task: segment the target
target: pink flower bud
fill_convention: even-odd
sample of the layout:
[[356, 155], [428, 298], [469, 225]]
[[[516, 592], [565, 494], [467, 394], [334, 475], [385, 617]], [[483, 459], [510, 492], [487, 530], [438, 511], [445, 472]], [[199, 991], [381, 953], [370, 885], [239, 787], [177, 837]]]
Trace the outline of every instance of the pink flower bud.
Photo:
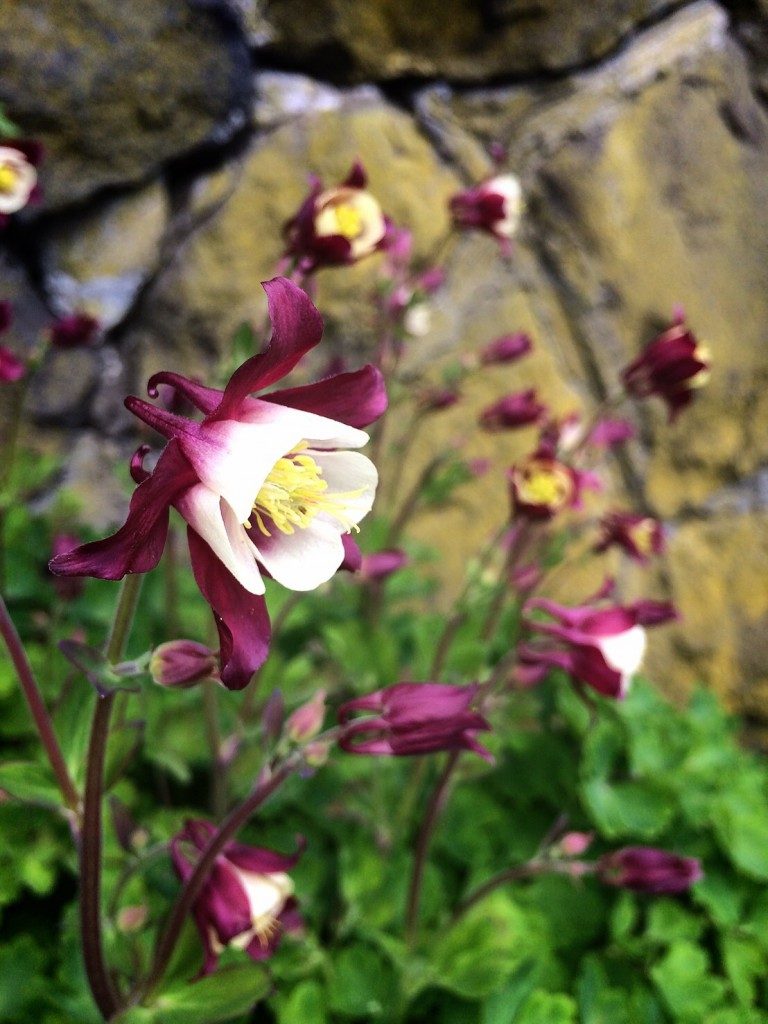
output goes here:
[[293, 712], [286, 721], [285, 730], [286, 734], [294, 744], [302, 744], [314, 738], [321, 730], [326, 710], [326, 691], [321, 689], [306, 703]]
[[506, 429], [513, 429], [534, 424], [541, 421], [547, 410], [546, 406], [538, 401], [535, 389], [530, 389], [525, 391], [507, 395], [492, 405], [483, 410], [480, 417], [480, 425], [485, 429], [491, 431], [498, 431]]
[[569, 857], [579, 856], [587, 851], [593, 840], [593, 833], [589, 833], [573, 831], [567, 833], [562, 837], [557, 846], [562, 855]]
[[136, 932], [142, 929], [148, 918], [148, 909], [146, 905], [138, 905], [124, 907], [119, 911], [116, 922], [118, 931], [124, 934]]
[[217, 655], [204, 645], [191, 640], [180, 639], [163, 643], [153, 651], [150, 661], [149, 670], [154, 682], [167, 688], [184, 689], [190, 688], [202, 680], [216, 678], [218, 663]]
[[361, 572], [364, 579], [371, 581], [383, 581], [408, 563], [408, 556], [401, 549], [392, 549], [364, 555], [362, 559]]

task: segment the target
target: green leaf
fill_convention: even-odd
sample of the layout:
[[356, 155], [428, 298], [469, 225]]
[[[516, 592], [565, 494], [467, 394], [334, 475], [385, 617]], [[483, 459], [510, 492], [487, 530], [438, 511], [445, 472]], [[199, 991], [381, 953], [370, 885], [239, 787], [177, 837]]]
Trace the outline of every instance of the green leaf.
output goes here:
[[531, 994], [524, 1004], [511, 1020], [512, 1024], [576, 1024], [577, 1016], [577, 1005], [571, 997], [563, 994], [553, 994], [539, 990]]
[[666, 946], [670, 945], [675, 941], [684, 939], [695, 940], [699, 939], [704, 928], [704, 921], [681, 906], [671, 899], [660, 899], [652, 904], [648, 916], [648, 921], [645, 934], [647, 938], [653, 942]]
[[755, 940], [737, 935], [725, 935], [722, 942], [723, 958], [726, 972], [739, 1002], [746, 1006], [751, 1006], [755, 999], [757, 982], [768, 975], [768, 958]]
[[602, 779], [594, 779], [581, 786], [584, 801], [601, 833], [608, 839], [637, 838], [649, 839], [657, 837], [668, 825], [674, 812], [668, 796], [650, 784], [633, 781], [624, 783], [612, 784]]
[[724, 794], [716, 803], [713, 810], [713, 824], [724, 851], [736, 866], [752, 877], [762, 881], [768, 880], [768, 812], [765, 801], [746, 802], [739, 792]]
[[481, 1024], [507, 1024], [514, 1019], [513, 1015], [530, 994], [536, 983], [537, 964], [532, 960], [523, 963], [515, 972], [503, 989], [488, 998], [483, 1005], [481, 1017]]
[[56, 807], [61, 806], [61, 795], [49, 768], [34, 762], [8, 762], [0, 766], [0, 790], [4, 790], [13, 797], [23, 802]]
[[380, 1017], [390, 1010], [397, 999], [397, 981], [392, 967], [378, 951], [367, 945], [357, 944], [343, 948], [332, 962], [328, 984], [328, 999], [330, 1008], [333, 1012], [350, 1017], [362, 1017], [368, 1020]]
[[710, 966], [705, 952], [693, 943], [682, 941], [673, 945], [663, 960], [651, 970], [651, 974], [666, 1004], [676, 1019], [687, 1024], [699, 1024], [708, 1010], [712, 1009], [723, 997], [725, 986], [723, 980], [710, 976]]
[[326, 1024], [327, 1018], [324, 992], [320, 982], [309, 980], [300, 983], [283, 999], [277, 1001], [277, 1016], [278, 1024]]
[[465, 998], [473, 999], [482, 998], [502, 989], [523, 963], [532, 957], [541, 958], [546, 946], [540, 931], [535, 928], [532, 918], [504, 893], [497, 892], [482, 900], [442, 936], [438, 936], [433, 953], [436, 975], [436, 983]]
[[264, 968], [252, 962], [223, 969], [196, 982], [170, 989], [160, 994], [153, 1005], [145, 1008], [152, 1016], [135, 1020], [128, 1017], [124, 1024], [164, 1024], [220, 1024], [251, 1010], [253, 1006], [265, 997], [270, 987], [269, 976]]

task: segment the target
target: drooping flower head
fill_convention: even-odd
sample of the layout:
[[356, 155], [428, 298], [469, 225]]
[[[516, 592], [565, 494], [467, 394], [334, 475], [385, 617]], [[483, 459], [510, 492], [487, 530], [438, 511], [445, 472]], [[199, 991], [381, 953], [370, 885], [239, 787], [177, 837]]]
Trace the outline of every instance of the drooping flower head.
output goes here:
[[[490, 761], [492, 756], [475, 738], [476, 732], [490, 730], [490, 725], [478, 711], [474, 710], [479, 689], [478, 685], [460, 686], [436, 683], [413, 683], [403, 682], [347, 702], [339, 708], [338, 717], [343, 729], [338, 744], [349, 753], [399, 756], [465, 749], [471, 750]], [[369, 712], [373, 714], [354, 718], [355, 712]]]
[[8, 216], [19, 211], [35, 199], [37, 191], [37, 166], [42, 158], [42, 147], [37, 143], [29, 140], [15, 139], [0, 139], [0, 228], [7, 220]]
[[99, 322], [93, 317], [84, 313], [74, 313], [69, 315], [61, 317], [52, 324], [49, 330], [51, 344], [55, 347], [68, 349], [87, 346], [94, 340], [99, 330]]
[[523, 332], [517, 332], [512, 334], [500, 336], [489, 343], [480, 351], [480, 362], [484, 365], [508, 364], [526, 356], [532, 351], [533, 344], [529, 335]]
[[286, 225], [285, 232], [287, 244], [286, 255], [294, 257], [305, 274], [325, 266], [338, 266], [353, 263], [371, 254], [383, 245], [387, 229], [387, 222], [377, 199], [367, 188], [367, 175], [359, 160], [352, 167], [346, 179], [336, 188], [324, 189], [320, 180], [313, 177], [309, 194], [297, 213]]
[[[303, 848], [302, 841], [294, 855], [283, 855], [267, 849], [230, 842], [216, 859], [207, 880], [193, 906], [192, 913], [203, 943], [205, 956], [202, 974], [210, 974], [216, 967], [220, 955], [227, 946], [242, 949], [255, 961], [267, 960], [274, 952], [284, 932], [300, 930], [302, 923], [293, 894], [293, 883], [288, 873], [297, 863]], [[195, 864], [216, 829], [210, 822], [190, 819], [171, 842], [172, 863], [179, 878], [184, 884], [193, 872]]]
[[678, 855], [655, 848], [638, 846], [623, 848], [603, 856], [597, 863], [597, 876], [606, 884], [634, 891], [655, 894], [676, 894], [686, 891], [704, 876], [698, 859]]
[[344, 538], [371, 509], [377, 481], [376, 468], [356, 450], [369, 439], [361, 428], [376, 419], [387, 406], [382, 376], [372, 365], [308, 385], [251, 397], [287, 374], [320, 339], [323, 321], [303, 290], [282, 277], [265, 283], [273, 334], [266, 351], [250, 358], [235, 372], [224, 390], [211, 389], [172, 372], [157, 372], [148, 383], [149, 395], [156, 398], [159, 385], [169, 385], [190, 400], [204, 416], [199, 423], [132, 396], [125, 400], [127, 408], [168, 440], [152, 472], [142, 466], [148, 447], [139, 448], [130, 467], [137, 485], [125, 525], [112, 537], [83, 546], [50, 562], [53, 573], [117, 580], [127, 573], [150, 571], [158, 562], [165, 544], [170, 506], [174, 506], [188, 524], [188, 541], [196, 583], [212, 608], [219, 632], [222, 682], [231, 689], [243, 688], [268, 654], [269, 621], [265, 605], [263, 571], [288, 589], [307, 592], [331, 578], [345, 558]]
[[535, 388], [507, 395], [482, 411], [479, 423], [485, 430], [498, 431], [517, 428], [534, 424], [541, 422], [547, 411], [547, 406], [539, 401]]
[[664, 534], [662, 524], [652, 517], [639, 514], [616, 511], [605, 515], [600, 522], [601, 535], [595, 548], [596, 552], [602, 552], [613, 546], [621, 548], [635, 561], [641, 564], [646, 564], [655, 556], [660, 554], [664, 548]]
[[710, 361], [709, 353], [698, 341], [683, 319], [679, 319], [676, 323], [654, 339], [638, 357], [624, 369], [621, 376], [626, 391], [631, 395], [640, 399], [655, 395], [660, 397], [668, 406], [670, 422], [674, 420], [693, 399], [697, 390], [708, 382]]
[[450, 209], [455, 225], [462, 229], [477, 229], [492, 234], [500, 243], [505, 254], [510, 251], [510, 240], [517, 233], [523, 209], [522, 189], [518, 178], [511, 174], [501, 174], [456, 194], [450, 200]]
[[[525, 624], [530, 631], [556, 643], [539, 645], [530, 643], [521, 644], [518, 650], [522, 664], [542, 678], [551, 667], [563, 669], [579, 682], [606, 696], [619, 699], [627, 694], [633, 675], [640, 669], [647, 643], [645, 626], [657, 625], [677, 619], [677, 612], [669, 602], [639, 601], [627, 606], [613, 605], [601, 608], [593, 603], [569, 608], [542, 597], [530, 600], [525, 607]], [[535, 610], [543, 611], [554, 620], [546, 622], [532, 619], [529, 614]]]

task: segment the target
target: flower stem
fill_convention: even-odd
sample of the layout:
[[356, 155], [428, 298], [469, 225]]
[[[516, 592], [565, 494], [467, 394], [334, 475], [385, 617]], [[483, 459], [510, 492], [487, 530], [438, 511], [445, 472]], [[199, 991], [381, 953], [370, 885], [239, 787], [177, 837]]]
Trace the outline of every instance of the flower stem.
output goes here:
[[542, 861], [534, 860], [526, 864], [508, 868], [498, 873], [479, 886], [458, 904], [451, 921], [453, 925], [475, 905], [493, 891], [509, 882], [530, 878], [548, 871], [556, 871], [554, 864]]
[[248, 798], [230, 812], [209, 841], [175, 903], [157, 944], [149, 976], [133, 995], [131, 1002], [136, 1002], [150, 993], [160, 982], [171, 959], [184, 924], [200, 892], [217, 857], [225, 846], [258, 808], [263, 804], [296, 769], [301, 762], [301, 755], [288, 758], [271, 775], [259, 782]]
[[406, 942], [412, 946], [415, 936], [425, 869], [432, 837], [437, 823], [446, 803], [452, 778], [460, 757], [460, 751], [452, 751], [449, 755], [431, 797], [418, 835], [408, 898], [406, 916]]
[[[80, 850], [80, 923], [85, 970], [94, 1000], [106, 1021], [121, 1007], [121, 1000], [104, 956], [101, 909], [102, 787], [111, 713], [117, 694], [109, 693], [105, 695], [97, 695], [88, 749]], [[110, 632], [105, 648], [105, 655], [112, 662], [118, 662], [123, 654], [136, 608], [142, 580], [141, 575], [129, 575], [123, 581]]]
[[79, 795], [69, 773], [50, 717], [21, 640], [10, 616], [4, 600], [0, 594], [0, 631], [18, 676], [24, 696], [66, 805], [76, 815], [79, 811]]

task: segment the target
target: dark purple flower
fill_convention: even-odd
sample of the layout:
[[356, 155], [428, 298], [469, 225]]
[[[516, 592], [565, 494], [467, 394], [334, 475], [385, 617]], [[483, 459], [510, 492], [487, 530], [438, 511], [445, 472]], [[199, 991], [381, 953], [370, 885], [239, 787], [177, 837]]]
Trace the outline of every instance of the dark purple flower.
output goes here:
[[319, 179], [313, 177], [309, 194], [297, 213], [284, 228], [287, 244], [286, 255], [295, 258], [305, 274], [325, 266], [336, 266], [354, 263], [384, 246], [388, 225], [377, 200], [367, 189], [367, 174], [359, 161], [354, 164], [345, 180], [338, 187], [324, 190]]
[[485, 409], [481, 414], [479, 422], [484, 429], [491, 431], [498, 431], [506, 429], [513, 429], [538, 423], [547, 412], [547, 406], [538, 400], [535, 388], [507, 395]]
[[501, 174], [454, 195], [450, 200], [450, 209], [455, 225], [462, 229], [477, 229], [485, 231], [497, 238], [505, 252], [509, 252], [510, 240], [517, 231], [520, 221], [523, 203], [520, 182], [513, 174]]
[[693, 400], [696, 390], [707, 382], [709, 375], [709, 354], [699, 343], [692, 332], [683, 321], [669, 328], [652, 341], [646, 348], [622, 373], [622, 379], [627, 392], [637, 398], [644, 398], [654, 394], [667, 403], [670, 422]]
[[664, 534], [662, 524], [652, 517], [626, 512], [615, 511], [605, 515], [600, 522], [602, 534], [595, 548], [596, 552], [602, 552], [613, 546], [621, 547], [632, 559], [641, 564], [646, 564], [655, 556], [661, 554], [664, 548]]
[[252, 398], [252, 392], [268, 387], [286, 375], [322, 337], [322, 318], [302, 290], [283, 278], [265, 283], [273, 333], [266, 351], [250, 358], [234, 374], [223, 391], [207, 387], [172, 372], [159, 372], [149, 380], [149, 395], [156, 398], [158, 385], [171, 385], [204, 413], [199, 423], [132, 396], [125, 400], [129, 410], [169, 440], [151, 474], [142, 467], [143, 445], [130, 466], [137, 485], [125, 525], [112, 537], [83, 546], [50, 562], [53, 573], [118, 580], [127, 573], [150, 571], [158, 562], [166, 542], [170, 505], [188, 522], [188, 540], [195, 580], [212, 609], [219, 632], [222, 683], [232, 690], [244, 687], [267, 656], [270, 634], [261, 569], [290, 590], [312, 590], [333, 575], [347, 555], [342, 537], [370, 510], [378, 476], [371, 462], [354, 450], [369, 439], [361, 429], [386, 409], [386, 394], [380, 372], [372, 367]]
[[600, 448], [609, 448], [632, 439], [636, 436], [636, 430], [633, 424], [627, 420], [622, 418], [615, 419], [600, 419], [590, 432], [587, 440], [590, 445]]
[[99, 329], [99, 321], [87, 314], [75, 313], [60, 318], [53, 323], [50, 328], [50, 341], [53, 346], [60, 348], [68, 349], [87, 346], [95, 339]]
[[418, 396], [418, 403], [421, 410], [425, 412], [430, 412], [441, 411], [451, 407], [456, 404], [460, 399], [461, 395], [458, 389], [454, 387], [435, 387], [426, 389]]
[[[397, 684], [345, 703], [338, 710], [339, 722], [343, 727], [339, 742], [342, 748], [351, 753], [382, 755], [411, 755], [463, 749], [472, 750], [490, 762], [491, 754], [474, 739], [476, 732], [490, 729], [490, 725], [480, 713], [472, 709], [479, 690], [478, 685], [458, 686], [436, 683], [405, 683]], [[371, 716], [352, 718], [356, 712], [372, 712]]]
[[531, 338], [525, 332], [518, 332], [502, 336], [489, 343], [480, 352], [480, 362], [485, 365], [506, 364], [516, 361], [530, 353], [533, 347]]
[[[579, 682], [590, 687], [605, 696], [620, 699], [626, 695], [633, 676], [640, 668], [647, 644], [645, 627], [664, 623], [677, 618], [677, 612], [669, 602], [641, 601], [624, 606], [595, 607], [592, 603], [569, 608], [544, 598], [530, 600], [525, 608], [526, 616], [525, 623], [529, 630], [555, 641], [555, 646], [526, 643], [519, 646], [520, 660], [528, 672], [541, 677], [551, 668], [563, 669]], [[530, 611], [542, 610], [556, 621], [545, 622], [530, 619]]]
[[174, 689], [188, 689], [203, 680], [217, 678], [218, 674], [218, 659], [216, 654], [203, 644], [190, 640], [180, 639], [160, 644], [152, 653], [149, 665], [149, 672], [154, 682], [164, 687]]
[[[193, 906], [192, 913], [204, 946], [205, 958], [202, 973], [209, 974], [216, 968], [220, 954], [228, 946], [244, 950], [254, 961], [266, 960], [273, 954], [284, 932], [300, 930], [301, 922], [293, 895], [293, 884], [288, 874], [298, 861], [304, 845], [301, 839], [296, 854], [286, 856], [267, 849], [229, 842], [216, 860]], [[189, 820], [171, 842], [171, 855], [174, 868], [181, 882], [185, 883], [192, 873], [197, 860], [216, 831], [215, 826], [203, 820]]]
[[560, 512], [578, 504], [580, 493], [580, 479], [578, 474], [568, 465], [552, 457], [536, 453], [508, 471], [514, 513], [530, 519], [541, 520], [551, 519]]
[[676, 894], [686, 891], [704, 876], [699, 859], [680, 856], [666, 851], [649, 847], [638, 846], [624, 848], [605, 855], [597, 863], [597, 876], [606, 884], [639, 892], [654, 894]]
[[[66, 601], [73, 600], [80, 596], [84, 588], [84, 580], [74, 577], [68, 577], [54, 576], [52, 582], [59, 599]], [[51, 554], [53, 558], [67, 554], [79, 545], [80, 539], [73, 535], [65, 533], [57, 533], [53, 538], [51, 548]]]

